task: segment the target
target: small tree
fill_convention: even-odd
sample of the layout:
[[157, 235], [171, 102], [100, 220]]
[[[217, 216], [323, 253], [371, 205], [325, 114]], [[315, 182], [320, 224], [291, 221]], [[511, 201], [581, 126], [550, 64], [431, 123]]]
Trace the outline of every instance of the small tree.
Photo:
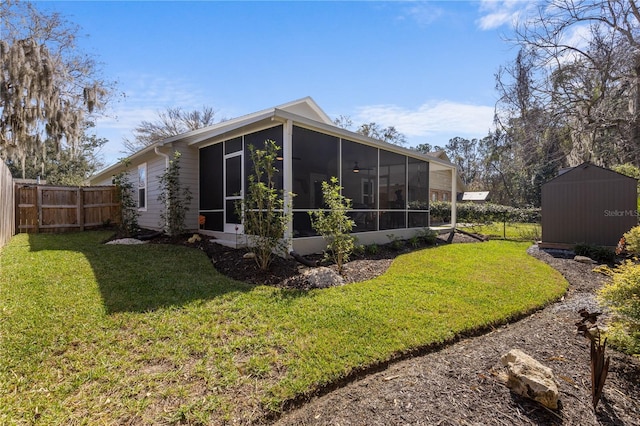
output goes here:
[[185, 228], [185, 220], [186, 214], [189, 210], [189, 204], [192, 198], [189, 188], [182, 188], [180, 182], [180, 166], [179, 162], [181, 155], [180, 151], [175, 151], [173, 155], [173, 159], [169, 161], [169, 166], [163, 175], [159, 176], [160, 193], [157, 199], [164, 205], [164, 209], [160, 216], [165, 232], [170, 236], [177, 236], [184, 232]]
[[137, 209], [137, 204], [134, 195], [134, 186], [130, 178], [128, 168], [130, 161], [127, 159], [122, 159], [121, 162], [124, 167], [123, 171], [114, 176], [113, 182], [118, 187], [118, 196], [121, 203], [121, 217], [120, 230], [126, 235], [133, 235], [138, 232], [139, 228], [138, 221], [139, 213]]
[[346, 213], [351, 209], [352, 201], [341, 194], [341, 188], [336, 177], [331, 177], [330, 182], [322, 181], [322, 187], [323, 199], [328, 211], [321, 210], [319, 211], [309, 212], [311, 219], [313, 229], [321, 235], [327, 241], [328, 255], [333, 259], [337, 266], [339, 273], [342, 273], [344, 263], [346, 263], [355, 246], [355, 238], [350, 234], [355, 223]]
[[239, 214], [243, 219], [245, 233], [252, 236], [249, 246], [250, 251], [254, 253], [256, 262], [260, 269], [267, 270], [271, 263], [276, 252], [286, 253], [288, 246], [288, 242], [284, 237], [292, 215], [291, 209], [285, 209], [284, 192], [276, 189], [275, 177], [278, 170], [274, 165], [278, 155], [279, 147], [274, 140], [265, 140], [264, 149], [256, 149], [253, 145], [249, 146], [250, 155], [253, 165], [253, 174], [249, 175], [248, 191], [244, 199], [238, 206]]

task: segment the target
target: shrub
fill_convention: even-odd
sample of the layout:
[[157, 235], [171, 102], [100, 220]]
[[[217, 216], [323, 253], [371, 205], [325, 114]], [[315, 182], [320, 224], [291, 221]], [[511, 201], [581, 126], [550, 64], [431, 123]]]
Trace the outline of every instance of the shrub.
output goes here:
[[176, 236], [182, 234], [185, 230], [185, 222], [186, 214], [189, 209], [189, 204], [192, 198], [189, 188], [182, 188], [180, 181], [180, 166], [179, 162], [181, 155], [180, 151], [175, 151], [172, 160], [169, 161], [169, 166], [163, 175], [159, 176], [159, 182], [160, 192], [157, 200], [163, 204], [164, 208], [160, 216], [165, 233], [170, 236]]
[[434, 230], [427, 228], [423, 228], [417, 235], [418, 238], [425, 243], [429, 245], [432, 245], [436, 243], [438, 235], [438, 233]]
[[615, 346], [629, 353], [640, 354], [640, 266], [628, 260], [611, 270], [612, 280], [606, 284], [598, 293], [598, 300], [612, 311], [613, 317], [607, 334]]
[[246, 234], [251, 235], [249, 250], [255, 254], [255, 259], [260, 269], [267, 270], [271, 263], [276, 252], [286, 253], [288, 246], [288, 241], [284, 238], [291, 216], [291, 209], [285, 209], [284, 192], [276, 190], [275, 177], [277, 170], [274, 165], [280, 149], [274, 140], [265, 140], [264, 149], [256, 149], [253, 145], [249, 145], [250, 156], [253, 163], [254, 171], [248, 178], [249, 182], [247, 193], [244, 199], [240, 204], [238, 210], [243, 219]]
[[[461, 223], [482, 224], [486, 224], [494, 222], [500, 222], [539, 223], [541, 220], [541, 209], [531, 207], [519, 208], [489, 203], [480, 204], [476, 203], [462, 202], [464, 203], [457, 203], [457, 222]], [[451, 203], [438, 201], [430, 203], [430, 213], [432, 218], [439, 219], [446, 221], [450, 220], [451, 214]]]
[[136, 234], [139, 230], [138, 218], [139, 214], [136, 200], [134, 196], [134, 186], [130, 178], [128, 168], [130, 162], [127, 158], [120, 161], [124, 167], [123, 171], [114, 176], [113, 182], [118, 189], [118, 195], [121, 205], [121, 216], [120, 229], [125, 235], [130, 236]]
[[387, 234], [387, 238], [390, 240], [389, 245], [390, 248], [395, 251], [398, 251], [402, 249], [404, 245], [404, 241], [398, 237], [393, 234]]
[[345, 197], [341, 193], [341, 188], [336, 177], [331, 177], [330, 182], [322, 181], [322, 188], [323, 199], [329, 211], [324, 210], [309, 212], [313, 229], [321, 235], [327, 242], [327, 246], [329, 255], [337, 265], [339, 273], [342, 273], [343, 264], [348, 261], [349, 257], [355, 246], [355, 238], [350, 235], [355, 222], [346, 214], [351, 207], [351, 200]]
[[636, 226], [624, 234], [625, 244], [626, 251], [632, 254], [639, 255], [640, 253], [640, 226]]
[[378, 253], [379, 249], [378, 245], [374, 243], [375, 244], [367, 245], [365, 248], [366, 252], [371, 255], [374, 255]]
[[590, 244], [581, 243], [574, 246], [574, 250], [575, 254], [588, 257], [600, 263], [612, 263], [615, 259], [615, 252], [607, 248]]

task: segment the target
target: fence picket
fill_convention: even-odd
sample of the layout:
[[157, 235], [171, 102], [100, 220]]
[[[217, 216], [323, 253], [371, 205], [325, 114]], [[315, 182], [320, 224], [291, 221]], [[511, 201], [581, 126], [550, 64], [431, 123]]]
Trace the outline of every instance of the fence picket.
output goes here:
[[18, 232], [53, 232], [80, 231], [100, 227], [106, 224], [120, 224], [120, 204], [117, 198], [116, 186], [88, 187], [72, 187], [41, 185], [16, 185], [16, 220]]
[[13, 235], [15, 231], [15, 222], [16, 208], [15, 204], [13, 179], [10, 171], [4, 162], [0, 161], [0, 248], [4, 246]]

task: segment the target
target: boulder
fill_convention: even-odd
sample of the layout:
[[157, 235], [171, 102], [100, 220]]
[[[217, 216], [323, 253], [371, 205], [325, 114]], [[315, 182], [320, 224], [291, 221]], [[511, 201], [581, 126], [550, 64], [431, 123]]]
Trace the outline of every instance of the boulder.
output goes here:
[[574, 261], [581, 263], [588, 264], [596, 264], [597, 262], [586, 256], [577, 255], [574, 257]]
[[344, 285], [344, 278], [331, 268], [325, 267], [319, 267], [317, 268], [311, 268], [307, 269], [302, 272], [304, 282], [306, 283], [308, 288], [326, 288]]
[[106, 243], [107, 244], [112, 244], [129, 245], [144, 244], [148, 242], [146, 241], [142, 241], [138, 239], [132, 238], [124, 238], [120, 239], [112, 240]]
[[513, 349], [501, 357], [501, 363], [506, 367], [508, 374], [506, 385], [514, 392], [522, 396], [527, 397], [536, 401], [551, 409], [558, 409], [558, 390], [556, 381], [552, 370], [525, 353], [517, 349]]
[[192, 234], [194, 235], [187, 240], [187, 241], [192, 244], [196, 242], [202, 241], [201, 240], [201, 238], [199, 234]]

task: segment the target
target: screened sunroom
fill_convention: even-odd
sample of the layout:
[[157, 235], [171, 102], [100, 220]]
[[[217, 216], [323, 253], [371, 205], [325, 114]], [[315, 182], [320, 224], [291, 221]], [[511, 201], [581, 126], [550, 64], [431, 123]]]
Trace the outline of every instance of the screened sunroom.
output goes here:
[[406, 238], [429, 226], [429, 170], [447, 170], [455, 177], [455, 166], [407, 149], [373, 140], [337, 127], [324, 121], [318, 121], [280, 109], [275, 109], [267, 120], [257, 120], [248, 128], [236, 129], [225, 137], [221, 136], [199, 144], [200, 195], [199, 214], [203, 219], [202, 232], [211, 232], [219, 238], [234, 240], [244, 231], [236, 207], [248, 187], [248, 176], [253, 170], [250, 157], [249, 145], [260, 148], [267, 139], [273, 140], [283, 149], [276, 165], [279, 171], [277, 178], [278, 188], [294, 195], [291, 203], [293, 220], [290, 226], [293, 248], [302, 254], [322, 250], [324, 243], [312, 229], [309, 211], [323, 208], [321, 184], [334, 176], [338, 178], [344, 196], [352, 200], [351, 217], [355, 224], [354, 231], [362, 244], [388, 242], [391, 234], [395, 237]]

